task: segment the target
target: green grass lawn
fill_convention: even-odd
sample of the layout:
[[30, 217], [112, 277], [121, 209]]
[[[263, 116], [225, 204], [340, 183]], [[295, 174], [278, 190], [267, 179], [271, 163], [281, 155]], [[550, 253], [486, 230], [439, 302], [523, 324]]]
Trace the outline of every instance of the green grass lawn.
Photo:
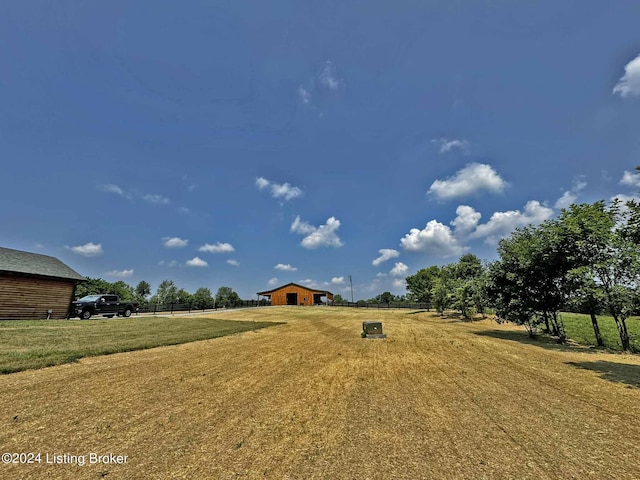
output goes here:
[[[590, 316], [585, 314], [569, 313], [560, 313], [561, 317], [565, 325], [568, 338], [576, 342], [587, 345], [596, 345], [596, 341], [591, 321]], [[597, 317], [600, 330], [602, 336], [606, 347], [615, 350], [621, 350], [619, 334], [614, 319], [609, 316], [601, 315]], [[634, 351], [640, 352], [640, 318], [636, 317], [630, 317], [626, 322], [629, 334], [631, 338], [631, 346]]]
[[280, 324], [276, 322], [235, 321], [215, 318], [189, 317], [168, 318], [148, 317], [131, 317], [127, 318], [84, 320], [68, 320], [0, 321], [0, 370], [3, 374], [73, 362], [85, 357], [137, 350], [209, 339]]

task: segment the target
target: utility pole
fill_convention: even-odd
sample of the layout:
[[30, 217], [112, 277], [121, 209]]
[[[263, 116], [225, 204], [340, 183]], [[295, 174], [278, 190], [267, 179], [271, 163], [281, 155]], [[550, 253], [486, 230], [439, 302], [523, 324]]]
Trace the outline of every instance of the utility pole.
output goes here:
[[352, 278], [350, 274], [349, 276], [350, 283], [351, 289], [351, 303], [354, 303], [353, 292]]

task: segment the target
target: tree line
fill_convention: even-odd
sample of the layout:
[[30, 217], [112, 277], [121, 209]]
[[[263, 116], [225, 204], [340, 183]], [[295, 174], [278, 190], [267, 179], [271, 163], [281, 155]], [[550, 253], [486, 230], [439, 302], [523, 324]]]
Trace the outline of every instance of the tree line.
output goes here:
[[151, 285], [145, 281], [141, 281], [134, 287], [121, 280], [112, 283], [100, 278], [91, 278], [87, 277], [86, 281], [78, 285], [76, 289], [76, 296], [80, 298], [87, 295], [96, 294], [116, 294], [123, 300], [134, 301], [143, 306], [185, 304], [197, 309], [212, 308], [216, 306], [235, 306], [242, 301], [237, 293], [230, 287], [224, 286], [219, 288], [214, 296], [209, 288], [203, 287], [199, 288], [192, 294], [182, 288], [178, 288], [172, 280], [163, 280], [152, 295]]
[[495, 312], [496, 318], [525, 326], [530, 336], [535, 337], [541, 330], [556, 336], [560, 342], [566, 341], [565, 329], [559, 311], [570, 311], [589, 314], [598, 346], [604, 346], [597, 318], [599, 314], [609, 314], [615, 322], [623, 351], [631, 348], [626, 319], [640, 313], [640, 206], [639, 202], [614, 200], [609, 203], [604, 201], [571, 205], [556, 218], [548, 220], [539, 225], [515, 229], [510, 236], [500, 241], [497, 250], [500, 259], [489, 263], [480, 261], [474, 254], [463, 255], [458, 262], [442, 266], [430, 266], [406, 278], [407, 287], [413, 300], [432, 303], [438, 312], [450, 309], [458, 310], [463, 317], [470, 318], [476, 313], [483, 314], [490, 308]]

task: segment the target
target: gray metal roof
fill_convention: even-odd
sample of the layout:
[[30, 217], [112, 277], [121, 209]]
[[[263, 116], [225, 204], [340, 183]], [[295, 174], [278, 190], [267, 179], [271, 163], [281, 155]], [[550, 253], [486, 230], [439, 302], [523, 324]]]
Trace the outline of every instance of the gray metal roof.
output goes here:
[[80, 281], [87, 279], [66, 265], [56, 258], [49, 256], [0, 247], [0, 271], [50, 277]]

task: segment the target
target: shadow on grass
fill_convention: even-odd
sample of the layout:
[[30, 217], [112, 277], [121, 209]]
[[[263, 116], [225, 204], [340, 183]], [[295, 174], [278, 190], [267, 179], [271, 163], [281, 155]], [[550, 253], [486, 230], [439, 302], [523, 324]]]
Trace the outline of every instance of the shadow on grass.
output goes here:
[[576, 344], [559, 344], [554, 338], [544, 335], [540, 335], [535, 338], [531, 338], [526, 331], [504, 330], [490, 330], [488, 331], [482, 331], [474, 332], [476, 335], [490, 337], [499, 339], [519, 342], [552, 350], [567, 351], [579, 351], [582, 353], [595, 353], [602, 352], [604, 349], [598, 349], [594, 347]]
[[408, 312], [407, 315], [412, 315], [422, 313], [433, 313], [428, 310], [416, 310], [418, 311]]
[[614, 382], [623, 383], [631, 387], [640, 388], [640, 366], [636, 365], [602, 361], [596, 361], [592, 362], [568, 362], [567, 364], [578, 368], [590, 370], [599, 373], [601, 378]]

